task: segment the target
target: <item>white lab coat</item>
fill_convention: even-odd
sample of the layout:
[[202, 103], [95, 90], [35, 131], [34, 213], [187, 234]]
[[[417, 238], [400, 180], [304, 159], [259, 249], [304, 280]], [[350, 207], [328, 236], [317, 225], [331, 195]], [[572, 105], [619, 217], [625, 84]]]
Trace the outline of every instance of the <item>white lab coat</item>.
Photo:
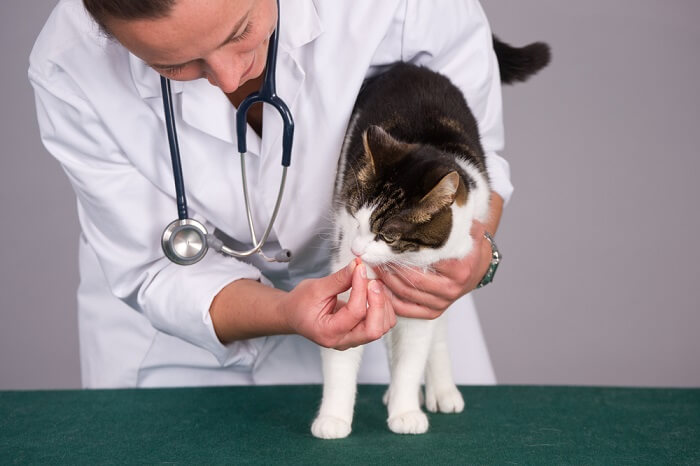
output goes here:
[[[158, 74], [114, 41], [104, 38], [84, 11], [80, 0], [61, 0], [47, 22], [31, 53], [29, 76], [35, 91], [41, 137], [48, 151], [61, 163], [75, 190], [81, 228], [80, 249], [79, 325], [82, 378], [84, 387], [173, 386], [235, 384], [321, 383], [319, 348], [301, 336], [270, 336], [223, 345], [216, 339], [208, 311], [212, 299], [226, 284], [241, 278], [258, 279], [272, 286], [291, 290], [301, 279], [329, 274], [331, 199], [340, 149], [353, 104], [364, 77], [399, 59], [423, 64], [444, 73], [463, 90], [479, 122], [494, 190], [507, 200], [512, 192], [507, 162], [494, 152], [501, 149], [503, 136], [499, 77], [487, 22], [478, 1], [335, 0], [282, 0], [276, 90], [291, 108], [296, 124], [293, 153], [282, 207], [266, 250], [273, 253], [283, 245], [295, 254], [289, 265], [235, 260], [210, 251], [200, 263], [186, 267], [170, 263], [163, 255], [159, 241], [164, 227], [176, 218], [173, 178], [164, 122]], [[202, 80], [173, 83], [174, 103], [190, 215], [212, 230], [216, 227], [242, 244], [249, 242], [242, 194], [232, 105], [219, 89]], [[263, 231], [272, 210], [280, 181], [281, 125], [276, 113], [264, 110], [262, 139], [248, 129], [248, 173], [257, 231]], [[456, 302], [449, 312], [453, 360], [457, 383], [494, 383], [494, 375], [470, 295]], [[366, 351], [359, 382], [388, 382], [383, 345], [374, 341]]]

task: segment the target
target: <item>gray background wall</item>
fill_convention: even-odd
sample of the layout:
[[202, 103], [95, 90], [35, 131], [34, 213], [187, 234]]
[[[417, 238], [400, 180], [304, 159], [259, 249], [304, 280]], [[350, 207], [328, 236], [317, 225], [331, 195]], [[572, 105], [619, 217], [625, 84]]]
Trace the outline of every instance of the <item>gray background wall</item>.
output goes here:
[[[516, 192], [504, 215], [497, 241], [506, 256], [495, 283], [477, 294], [480, 315], [500, 383], [700, 386], [700, 300], [699, 283], [700, 246], [697, 242], [700, 160], [698, 147], [700, 46], [700, 3], [695, 0], [533, 1], [481, 0], [495, 30], [505, 40], [519, 45], [538, 38], [552, 44], [554, 63], [531, 83], [504, 90], [508, 157]], [[3, 217], [0, 250], [0, 389], [65, 388], [80, 386], [75, 303], [78, 227], [73, 193], [58, 164], [46, 153], [39, 141], [31, 90], [26, 78], [27, 58], [33, 42], [55, 1], [3, 0], [0, 4], [0, 45], [2, 49], [0, 127], [0, 195]]]

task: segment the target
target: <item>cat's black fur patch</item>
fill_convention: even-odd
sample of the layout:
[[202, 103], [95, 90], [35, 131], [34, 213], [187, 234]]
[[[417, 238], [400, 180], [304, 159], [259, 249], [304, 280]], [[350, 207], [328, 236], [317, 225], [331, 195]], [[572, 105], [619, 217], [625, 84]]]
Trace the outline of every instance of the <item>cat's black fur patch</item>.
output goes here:
[[[405, 63], [396, 63], [383, 73], [367, 80], [362, 86], [353, 111], [353, 122], [346, 139], [344, 173], [338, 173], [342, 188], [338, 193], [337, 205], [344, 205], [351, 214], [364, 206], [375, 207], [370, 222], [371, 231], [380, 239], [393, 238], [386, 242], [397, 252], [428, 247], [436, 248], [442, 246], [450, 235], [452, 220], [449, 206], [420, 213], [426, 195], [449, 173], [457, 172], [461, 181], [455, 200], [466, 203], [469, 190], [475, 188], [475, 182], [455, 160], [461, 159], [470, 163], [488, 180], [484, 155], [476, 121], [461, 91], [444, 76], [429, 69]], [[519, 49], [504, 44], [494, 37], [494, 44], [504, 82], [523, 80], [546, 65], [549, 60], [549, 49], [545, 44], [537, 43]]]

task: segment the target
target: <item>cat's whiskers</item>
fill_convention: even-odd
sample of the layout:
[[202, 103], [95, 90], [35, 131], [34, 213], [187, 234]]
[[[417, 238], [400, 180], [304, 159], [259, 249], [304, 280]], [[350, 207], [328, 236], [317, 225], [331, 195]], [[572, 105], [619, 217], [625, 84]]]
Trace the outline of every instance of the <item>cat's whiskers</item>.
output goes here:
[[331, 225], [326, 225], [328, 226], [319, 226], [310, 230], [313, 233], [329, 232], [333, 232], [337, 230], [336, 229], [335, 226]]
[[322, 214], [321, 216], [331, 227], [335, 227], [337, 222], [337, 212], [340, 207], [344, 207], [340, 201], [333, 201], [332, 206], [329, 210]]
[[407, 268], [410, 267], [420, 268], [432, 271], [432, 267], [428, 264], [427, 266], [417, 261], [413, 261], [408, 258], [404, 256], [400, 256], [395, 258], [392, 262], [399, 264]]
[[387, 266], [398, 275], [404, 279], [406, 281], [415, 289], [421, 291], [408, 277], [401, 269], [401, 267], [408, 269], [408, 267], [406, 267], [400, 264], [396, 263], [387, 263]]
[[321, 250], [333, 252], [337, 251], [339, 248], [336, 246], [330, 245], [326, 245], [328, 246], [308, 246], [307, 249], [312, 250]]
[[340, 245], [340, 241], [336, 240], [334, 236], [327, 234], [318, 234], [320, 235], [316, 236], [324, 241], [324, 247], [337, 247]]

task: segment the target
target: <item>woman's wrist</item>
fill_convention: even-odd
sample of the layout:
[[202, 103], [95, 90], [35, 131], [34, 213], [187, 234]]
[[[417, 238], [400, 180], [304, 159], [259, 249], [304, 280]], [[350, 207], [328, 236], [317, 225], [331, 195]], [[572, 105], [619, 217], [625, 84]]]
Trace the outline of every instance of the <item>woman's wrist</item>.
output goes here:
[[[475, 287], [480, 284], [490, 268], [492, 259], [492, 249], [491, 242], [483, 235], [478, 239], [480, 250], [479, 260], [473, 274], [477, 280], [474, 285]], [[489, 233], [492, 237], [495, 236], [502, 215], [504, 200], [496, 193], [491, 191], [490, 201], [488, 221], [484, 223], [485, 231]]]
[[492, 253], [491, 244], [486, 238], [482, 236], [480, 244], [481, 250], [480, 259], [478, 269], [475, 274], [478, 279], [477, 284], [478, 285], [489, 270], [491, 263], [491, 259]]
[[478, 252], [474, 250], [474, 255], [475, 259], [471, 266], [469, 278], [466, 284], [464, 291], [465, 294], [477, 289], [489, 270], [491, 262], [491, 250], [490, 243], [486, 238], [484, 234], [480, 232], [480, 236], [476, 237], [474, 247], [478, 248]]

